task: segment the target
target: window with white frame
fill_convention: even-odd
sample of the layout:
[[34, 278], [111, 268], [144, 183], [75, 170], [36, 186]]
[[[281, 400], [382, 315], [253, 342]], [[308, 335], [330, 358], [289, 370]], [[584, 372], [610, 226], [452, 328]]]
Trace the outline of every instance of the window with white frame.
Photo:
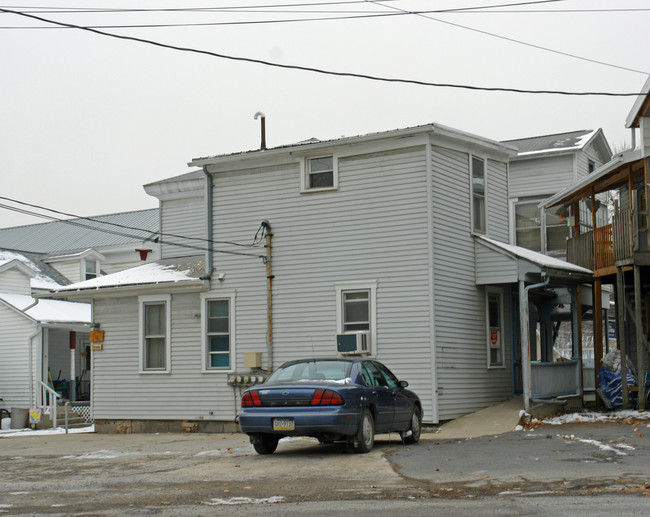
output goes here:
[[350, 334], [358, 332], [367, 332], [370, 338], [370, 343], [376, 343], [376, 281], [368, 281], [366, 282], [350, 282], [336, 284], [337, 306], [337, 333], [342, 334]]
[[330, 190], [338, 188], [338, 161], [336, 157], [332, 155], [326, 155], [315, 157], [308, 157], [304, 159], [302, 166], [303, 171], [301, 183], [301, 187], [303, 191], [307, 191]]
[[203, 371], [232, 371], [234, 367], [234, 330], [233, 325], [234, 293], [222, 293], [218, 296], [206, 292], [202, 297], [203, 345]]
[[472, 228], [474, 232], [481, 233], [486, 233], [486, 171], [485, 160], [478, 157], [472, 156], [471, 163], [471, 172], [472, 180], [471, 184], [472, 194]]
[[503, 294], [501, 290], [493, 289], [486, 290], [486, 316], [487, 334], [488, 368], [497, 368], [505, 366], [504, 353]]
[[566, 251], [566, 240], [569, 236], [569, 228], [567, 224], [568, 208], [563, 206], [556, 206], [543, 211], [538, 206], [541, 201], [540, 199], [526, 200], [515, 204], [515, 237], [517, 245], [534, 251], [556, 256], [562, 256]]
[[161, 296], [143, 296], [139, 298], [140, 310], [140, 371], [147, 373], [166, 373], [170, 371], [171, 352], [170, 347], [170, 306], [171, 298], [168, 294]]
[[98, 261], [94, 260], [86, 259], [84, 261], [84, 280], [88, 280], [93, 279], [99, 276], [99, 270]]

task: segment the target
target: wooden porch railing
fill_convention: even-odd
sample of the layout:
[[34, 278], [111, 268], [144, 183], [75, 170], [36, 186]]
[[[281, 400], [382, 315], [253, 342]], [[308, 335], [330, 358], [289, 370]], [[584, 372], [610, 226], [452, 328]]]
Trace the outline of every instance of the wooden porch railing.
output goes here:
[[600, 269], [614, 265], [614, 254], [613, 231], [612, 223], [595, 229], [594, 236], [594, 246], [595, 268]]
[[567, 240], [567, 261], [572, 263], [595, 271], [614, 266], [616, 261], [628, 259], [633, 256], [635, 248], [633, 210], [621, 210], [614, 216], [612, 224], [606, 225], [598, 228], [594, 231], [589, 231]]
[[613, 222], [614, 254], [614, 260], [621, 260], [631, 258], [634, 252], [634, 242], [632, 228], [632, 210], [622, 210], [614, 215]]
[[576, 236], [567, 240], [567, 261], [582, 267], [593, 270], [594, 266], [594, 256], [593, 235], [593, 231], [590, 231]]

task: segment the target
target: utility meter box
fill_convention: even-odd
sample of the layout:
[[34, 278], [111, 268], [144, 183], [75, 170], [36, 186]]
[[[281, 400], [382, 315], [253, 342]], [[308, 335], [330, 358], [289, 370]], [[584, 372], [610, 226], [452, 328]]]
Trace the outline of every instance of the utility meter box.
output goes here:
[[244, 367], [249, 368], [261, 368], [262, 364], [262, 352], [244, 352]]

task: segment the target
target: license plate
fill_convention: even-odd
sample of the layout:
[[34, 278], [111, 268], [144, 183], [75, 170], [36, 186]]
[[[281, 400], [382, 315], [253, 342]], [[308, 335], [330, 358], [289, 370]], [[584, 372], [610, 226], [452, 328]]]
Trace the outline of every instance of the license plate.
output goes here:
[[294, 418], [273, 418], [273, 430], [295, 430]]

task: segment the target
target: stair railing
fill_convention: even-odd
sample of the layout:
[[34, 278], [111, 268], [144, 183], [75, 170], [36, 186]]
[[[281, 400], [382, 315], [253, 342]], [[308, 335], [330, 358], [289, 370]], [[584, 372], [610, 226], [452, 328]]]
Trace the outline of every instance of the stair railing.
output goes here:
[[[41, 381], [37, 381], [41, 384], [41, 399], [43, 407], [48, 407], [53, 429], [57, 427], [57, 401], [62, 395], [58, 393], [49, 386]], [[48, 400], [48, 394], [49, 396], [49, 403]]]

